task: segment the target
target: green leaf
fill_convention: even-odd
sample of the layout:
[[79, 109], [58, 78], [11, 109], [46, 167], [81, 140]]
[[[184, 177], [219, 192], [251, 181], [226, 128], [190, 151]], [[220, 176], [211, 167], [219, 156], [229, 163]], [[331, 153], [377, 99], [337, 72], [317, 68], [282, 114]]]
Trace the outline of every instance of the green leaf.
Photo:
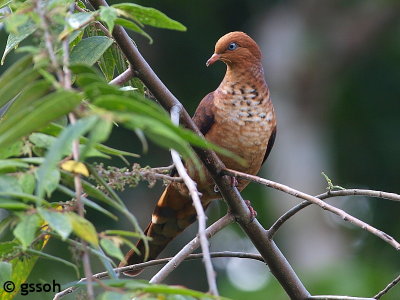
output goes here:
[[141, 235], [135, 232], [128, 231], [122, 230], [106, 230], [105, 233], [109, 235], [111, 234], [123, 236], [127, 236], [132, 237], [141, 238]]
[[85, 219], [74, 213], [70, 212], [70, 213], [66, 214], [69, 219], [69, 220], [72, 225], [73, 232], [79, 237], [85, 240], [95, 247], [98, 247], [99, 243], [97, 233], [92, 223]]
[[72, 231], [72, 226], [70, 222], [70, 220], [64, 213], [38, 208], [38, 210], [40, 214], [45, 221], [47, 221], [48, 225], [61, 236], [62, 240], [65, 240], [69, 236]]
[[31, 103], [43, 97], [50, 91], [52, 84], [46, 80], [38, 80], [29, 84], [25, 81], [25, 87], [22, 91], [12, 103], [3, 117], [8, 118], [17, 113], [22, 109], [27, 106]]
[[59, 257], [54, 256], [43, 252], [32, 249], [27, 249], [26, 252], [30, 254], [36, 255], [47, 259], [59, 262], [74, 269], [77, 275], [78, 276], [79, 276], [79, 272], [78, 267], [74, 264], [70, 262]]
[[0, 258], [10, 255], [11, 255], [17, 251], [19, 247], [19, 243], [15, 240], [11, 240], [13, 241], [9, 241], [0, 243]]
[[14, 198], [20, 199], [25, 202], [31, 202], [35, 203], [39, 205], [50, 206], [50, 204], [46, 201], [38, 197], [34, 196], [30, 194], [18, 192], [0, 192], [0, 198], [5, 199], [11, 198], [16, 199]]
[[50, 122], [69, 112], [74, 109], [77, 104], [81, 101], [81, 96], [75, 92], [63, 90], [61, 90], [44, 97], [41, 101], [37, 101], [21, 110], [13, 116], [0, 122], [0, 148], [10, 144], [19, 138], [35, 130], [42, 128]]
[[150, 44], [154, 43], [153, 42], [153, 40], [150, 35], [145, 32], [142, 28], [135, 23], [129, 20], [121, 18], [117, 18], [115, 21], [115, 23], [133, 31], [134, 31], [142, 35], [148, 39]]
[[22, 190], [19, 183], [17, 178], [15, 176], [7, 175], [0, 175], [0, 192], [22, 192]]
[[47, 197], [50, 197], [53, 192], [57, 187], [59, 183], [61, 177], [60, 172], [58, 169], [55, 168], [47, 171], [43, 185], [44, 190], [46, 193]]
[[70, 56], [70, 60], [71, 64], [81, 63], [83, 64], [92, 65], [98, 61], [103, 54], [113, 43], [113, 39], [103, 36], [95, 36], [93, 37], [89, 37], [80, 41], [73, 49]]
[[99, 61], [99, 66], [104, 76], [107, 81], [111, 81], [114, 77], [115, 66], [116, 64], [113, 54], [112, 48], [116, 46], [115, 45], [111, 45], [111, 47], [106, 50], [102, 56]]
[[100, 6], [100, 20], [106, 23], [109, 31], [111, 34], [114, 28], [115, 20], [117, 17], [117, 12], [115, 8], [111, 7]]
[[6, 281], [10, 280], [11, 278], [12, 269], [12, 265], [9, 263], [4, 261], [0, 261], [0, 282], [3, 283]]
[[1, 87], [0, 92], [0, 106], [4, 105], [18, 94], [22, 89], [35, 80], [39, 77], [39, 73], [38, 71], [34, 69], [28, 68], [17, 75], [12, 79], [10, 81], [6, 82], [4, 86]]
[[120, 260], [124, 260], [124, 256], [120, 248], [112, 239], [107, 238], [103, 238], [100, 240], [100, 244], [101, 246], [107, 254], [116, 258]]
[[[84, 205], [88, 207], [92, 208], [108, 216], [114, 220], [118, 220], [118, 218], [113, 214], [96, 203], [86, 198], [81, 196], [81, 199]], [[57, 189], [73, 198], [76, 197], [76, 193], [68, 188], [61, 185], [60, 184], [57, 188]]]
[[80, 119], [76, 123], [65, 128], [56, 141], [52, 145], [46, 155], [44, 163], [40, 167], [37, 171], [37, 177], [38, 181], [37, 190], [36, 194], [41, 198], [46, 188], [46, 181], [52, 179], [48, 177], [53, 175], [51, 175], [52, 170], [56, 169], [57, 163], [61, 160], [62, 156], [63, 149], [67, 148], [71, 148], [73, 140], [78, 138], [82, 135], [86, 133], [95, 123], [98, 118], [96, 116], [92, 116]]
[[67, 17], [66, 21], [67, 23], [67, 28], [64, 29], [59, 35], [58, 39], [61, 40], [65, 39], [70, 34], [75, 31], [75, 35], [74, 33], [69, 40], [71, 42], [80, 35], [80, 31], [84, 32], [83, 31], [82, 29], [95, 20], [94, 15], [94, 13], [90, 12], [79, 12], [71, 15]]
[[30, 55], [26, 55], [16, 62], [5, 71], [0, 77], [0, 87], [3, 87], [9, 82], [22, 72], [26, 70], [28, 67], [32, 65], [32, 56]]
[[18, 170], [25, 169], [29, 167], [29, 164], [24, 163], [22, 162], [16, 161], [9, 159], [5, 160], [0, 160], [0, 173], [8, 173], [15, 172]]
[[33, 174], [29, 173], [24, 173], [18, 177], [18, 182], [23, 192], [27, 194], [31, 194], [34, 192], [35, 184], [35, 177]]
[[155, 27], [176, 30], [182, 31], [186, 31], [186, 27], [180, 23], [170, 18], [163, 13], [153, 8], [140, 6], [140, 5], [132, 3], [122, 3], [120, 4], [116, 4], [111, 6], [123, 11], [121, 13], [126, 16], [138, 21], [143, 24], [149, 25]]
[[25, 39], [37, 30], [37, 26], [33, 20], [29, 19], [26, 23], [18, 27], [18, 32], [16, 33], [10, 33], [8, 37], [7, 42], [1, 61], [1, 65], [3, 65], [5, 58], [9, 52], [13, 49], [17, 47], [21, 41]]
[[15, 237], [21, 242], [22, 246], [23, 249], [26, 250], [34, 240], [36, 236], [37, 231], [41, 224], [41, 219], [37, 214], [33, 214], [31, 215], [22, 215], [21, 218], [20, 222], [16, 227], [13, 232]]
[[0, 196], [0, 208], [8, 210], [16, 211], [23, 210], [30, 208], [30, 206], [20, 202], [6, 199], [2, 199]]
[[18, 141], [10, 145], [3, 148], [0, 148], [0, 159], [8, 158], [14, 156], [20, 156], [22, 153], [23, 143], [22, 141]]
[[[120, 150], [112, 148], [102, 144], [95, 144], [95, 148], [100, 151], [106, 154], [108, 154], [116, 156], [122, 156], [141, 157], [137, 154]], [[52, 123], [47, 126], [47, 127], [42, 129], [41, 132], [54, 136], [56, 136], [60, 134], [60, 133], [64, 128], [64, 127], [58, 124]], [[80, 137], [80, 143], [84, 144], [88, 143], [88, 139], [84, 137]]]

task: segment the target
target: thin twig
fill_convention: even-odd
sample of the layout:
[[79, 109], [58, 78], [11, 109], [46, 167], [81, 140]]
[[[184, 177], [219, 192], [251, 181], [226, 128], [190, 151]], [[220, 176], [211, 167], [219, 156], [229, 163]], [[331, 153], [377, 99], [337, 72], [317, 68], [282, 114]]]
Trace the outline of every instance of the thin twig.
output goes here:
[[132, 68], [130, 66], [129, 68], [119, 75], [109, 82], [109, 84], [114, 85], [119, 85], [119, 86], [125, 83], [131, 79], [135, 76], [135, 74]]
[[399, 275], [391, 282], [381, 291], [376, 295], [372, 298], [376, 299], [379, 299], [384, 295], [397, 284], [400, 282], [400, 275]]
[[[88, 299], [93, 300], [95, 299], [92, 278], [93, 273], [92, 272], [90, 262], [90, 258], [88, 245], [86, 241], [82, 240], [83, 250], [82, 255], [82, 259], [85, 276], [88, 278], [87, 283], [87, 291]], [[71, 89], [71, 72], [69, 68], [69, 42], [67, 38], [62, 41], [63, 51], [63, 80], [64, 78], [63, 85], [65, 89]], [[83, 189], [80, 174], [75, 173], [74, 176], [74, 183], [78, 213], [82, 217], [84, 217], [84, 205], [82, 201], [81, 196], [83, 193]], [[72, 153], [74, 161], [79, 161], [80, 156], [79, 149], [79, 140], [75, 139], [72, 143]], [[71, 125], [76, 123], [76, 118], [73, 112], [70, 112], [68, 115]], [[70, 12], [73, 12], [74, 4], [72, 4], [70, 8]]]
[[[159, 283], [163, 281], [166, 277], [169, 274], [175, 269], [176, 269], [179, 264], [189, 255], [200, 246], [200, 241], [199, 237], [195, 237], [194, 239], [187, 244], [161, 269], [158, 273], [151, 278], [150, 283]], [[206, 229], [205, 233], [209, 238], [216, 234], [219, 231], [228, 225], [232, 223], [235, 219], [232, 214], [228, 214], [223, 217], [214, 223]], [[204, 257], [206, 255], [203, 253]]]
[[291, 195], [295, 197], [303, 199], [313, 203], [319, 206], [325, 210], [329, 211], [341, 217], [343, 220], [348, 221], [365, 230], [375, 235], [383, 240], [392, 246], [397, 250], [400, 250], [400, 243], [395, 240], [394, 238], [370, 225], [336, 207], [333, 206], [315, 197], [279, 183], [256, 176], [247, 174], [237, 171], [229, 169], [225, 169], [223, 172], [227, 175], [233, 176], [244, 179], [250, 180], [281, 191]]
[[46, 13], [46, 9], [44, 8], [44, 4], [42, 0], [36, 0], [36, 11], [38, 14], [40, 18], [41, 22], [41, 26], [43, 30], [44, 34], [45, 45], [53, 68], [57, 75], [58, 81], [61, 83], [65, 82], [64, 81], [63, 74], [60, 69], [54, 50], [51, 36], [49, 27], [47, 23], [47, 19], [45, 13]]
[[[363, 196], [379, 198], [386, 199], [394, 201], [400, 201], [400, 195], [396, 194], [379, 191], [362, 189], [344, 189], [346, 190], [333, 191], [329, 191], [314, 197], [318, 198], [322, 200], [333, 197], [344, 196]], [[285, 222], [290, 218], [303, 209], [308, 206], [312, 204], [312, 203], [308, 201], [304, 201], [289, 210], [285, 213], [278, 219], [275, 222], [268, 231], [270, 238], [272, 238], [283, 224]]]
[[[209, 287], [210, 293], [214, 295], [218, 296], [218, 291], [216, 281], [216, 274], [213, 268], [210, 256], [209, 245], [206, 233], [206, 217], [202, 203], [200, 199], [196, 184], [189, 176], [177, 150], [171, 149], [171, 156], [178, 173], [183, 180], [188, 190], [193, 202], [197, 215], [199, 225], [198, 234], [201, 246], [202, 251], [204, 255], [203, 261], [205, 266], [207, 279]], [[172, 121], [175, 125], [179, 125], [179, 122], [181, 107], [177, 106], [173, 106], [171, 110], [171, 117]], [[156, 275], [152, 278], [161, 278]], [[161, 273], [166, 274], [166, 272], [162, 272], [158, 272]]]
[[[303, 300], [310, 295], [309, 293], [294, 270], [280, 250], [273, 241], [268, 239], [266, 231], [258, 221], [250, 216], [248, 208], [236, 187], [232, 187], [231, 179], [226, 176], [222, 176], [221, 171], [225, 169], [224, 164], [212, 150], [199, 148], [194, 148], [196, 152], [214, 180], [222, 196], [228, 205], [230, 210], [236, 217], [237, 222], [245, 232], [267, 263], [272, 273], [277, 279], [290, 298], [294, 300]], [[145, 85], [163, 107], [169, 112], [174, 105], [182, 105], [179, 101], [168, 89], [155, 73], [141, 54], [123, 27], [116, 25], [112, 33], [114, 39], [130, 64], [137, 72], [137, 76]], [[185, 127], [193, 131], [202, 138], [203, 136], [201, 132], [191, 118], [186, 110], [182, 108], [181, 115], [181, 121]], [[96, 9], [108, 5], [106, 0], [88, 0], [91, 5]]]
[[[264, 261], [261, 255], [242, 252], [235, 252], [224, 251], [220, 252], [214, 252], [210, 253], [212, 258], [237, 258], [257, 260], [257, 261], [264, 262]], [[122, 272], [137, 270], [152, 266], [164, 264], [170, 261], [174, 257], [165, 258], [153, 260], [143, 263], [122, 267], [112, 269], [117, 273], [124, 273]], [[54, 296], [53, 300], [58, 300], [67, 295], [75, 291], [78, 287], [78, 285], [86, 280], [86, 278], [82, 278], [74, 285], [58, 293]], [[203, 253], [197, 253], [195, 254], [189, 254], [184, 260], [186, 261], [203, 258]], [[102, 272], [93, 275], [93, 278], [100, 279], [109, 277], [109, 272]]]
[[345, 296], [327, 295], [317, 295], [315, 296], [311, 296], [306, 299], [307, 300], [374, 300], [374, 298], [357, 297]]

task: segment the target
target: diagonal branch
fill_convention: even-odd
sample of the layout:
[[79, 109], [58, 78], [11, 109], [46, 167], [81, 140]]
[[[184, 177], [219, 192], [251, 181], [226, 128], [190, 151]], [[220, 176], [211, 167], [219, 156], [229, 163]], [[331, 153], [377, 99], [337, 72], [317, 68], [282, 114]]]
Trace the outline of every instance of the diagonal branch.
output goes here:
[[[380, 191], [361, 189], [344, 189], [346, 190], [333, 191], [329, 191], [314, 197], [318, 198], [322, 200], [327, 199], [332, 197], [345, 196], [363, 196], [379, 198], [386, 199], [394, 201], [400, 201], [400, 195], [393, 193], [389, 193]], [[270, 228], [268, 231], [269, 233], [269, 237], [272, 238], [283, 224], [285, 222], [290, 218], [303, 209], [307, 207], [313, 203], [308, 201], [304, 201], [289, 210], [276, 220], [274, 224]]]
[[[274, 242], [267, 237], [266, 231], [257, 220], [252, 218], [249, 214], [249, 210], [237, 189], [232, 187], [231, 183], [228, 177], [222, 176], [221, 172], [225, 169], [224, 165], [214, 152], [210, 150], [197, 148], [195, 151], [204, 164], [217, 185], [221, 194], [228, 205], [230, 210], [235, 216], [238, 223], [246, 233], [260, 253], [268, 265], [272, 273], [278, 280], [289, 296], [293, 300], [299, 299], [304, 300], [309, 296], [309, 293], [293, 269]], [[169, 112], [174, 105], [182, 105], [157, 76], [135, 46], [123, 27], [116, 25], [112, 34], [116, 42], [137, 74], [137, 75], [156, 98], [161, 105]], [[181, 122], [186, 126], [200, 136], [203, 136], [190, 117], [186, 110], [182, 109], [181, 114]], [[109, 6], [105, 0], [88, 0], [96, 10], [101, 6]]]
[[372, 226], [349, 214], [340, 209], [329, 204], [316, 197], [310, 195], [294, 189], [282, 184], [269, 180], [256, 176], [247, 174], [237, 171], [226, 169], [224, 172], [225, 174], [233, 176], [244, 179], [250, 180], [264, 185], [281, 191], [291, 195], [295, 197], [303, 199], [308, 201], [319, 206], [325, 210], [329, 211], [337, 215], [343, 219], [343, 220], [348, 221], [361, 228], [375, 235], [383, 240], [392, 246], [397, 250], [400, 250], [400, 243], [398, 242], [392, 237], [382, 231], [377, 229]]
[[[196, 237], [186, 245], [150, 280], [150, 283], [159, 283], [163, 281], [169, 273], [170, 273], [195, 250], [200, 246], [200, 241], [199, 237]], [[209, 227], [206, 229], [205, 233], [209, 238], [216, 234], [219, 231], [234, 221], [234, 216], [230, 214], [227, 214]], [[203, 255], [204, 260], [205, 255]]]
[[[218, 296], [218, 291], [216, 281], [216, 275], [212, 265], [210, 256], [209, 245], [206, 234], [206, 220], [207, 218], [204, 211], [195, 182], [191, 179], [186, 170], [183, 164], [178, 152], [175, 150], [171, 149], [171, 154], [173, 161], [178, 173], [183, 180], [185, 184], [188, 189], [194, 205], [197, 214], [199, 226], [198, 233], [202, 251], [204, 255], [203, 259], [206, 271], [207, 279], [209, 287], [210, 293]], [[174, 106], [171, 110], [171, 118], [173, 123], [178, 126], [179, 124], [179, 118], [181, 107], [179, 106]]]
[[381, 291], [376, 295], [375, 294], [374, 299], [379, 299], [384, 295], [391, 289], [400, 282], [400, 275], [399, 275], [391, 282]]
[[[178, 254], [173, 257], [158, 259], [138, 264], [112, 269], [117, 273], [122, 273], [128, 271], [140, 270], [144, 268], [167, 263], [152, 279], [151, 283], [159, 283], [183, 261], [193, 259], [204, 258], [203, 253], [195, 254], [190, 254], [199, 247], [200, 243], [198, 238], [196, 237], [183, 248]], [[208, 237], [211, 237], [219, 231], [234, 221], [234, 217], [229, 214], [223, 217], [207, 228], [206, 233]], [[218, 252], [209, 254], [212, 257], [230, 257], [247, 258], [262, 261], [264, 261], [260, 255], [240, 252]], [[58, 300], [69, 294], [73, 293], [78, 288], [78, 284], [85, 282], [87, 278], [82, 278], [72, 286], [58, 293], [54, 296], [53, 300]], [[109, 272], [102, 272], [93, 275], [91, 278], [100, 279], [105, 278], [109, 276]]]

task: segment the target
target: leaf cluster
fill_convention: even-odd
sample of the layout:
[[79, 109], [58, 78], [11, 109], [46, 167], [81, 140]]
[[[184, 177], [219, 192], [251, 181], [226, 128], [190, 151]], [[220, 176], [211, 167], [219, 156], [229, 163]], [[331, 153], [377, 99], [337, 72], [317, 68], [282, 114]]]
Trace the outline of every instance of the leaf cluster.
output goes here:
[[[152, 40], [145, 30], [145, 25], [161, 28], [184, 31], [186, 27], [155, 9], [131, 3], [123, 3], [91, 11], [80, 1], [62, 0], [36, 1], [0, 0], [0, 8], [6, 8], [0, 16], [0, 20], [9, 34], [1, 64], [13, 49], [25, 54], [0, 76], [0, 209], [5, 210], [8, 216], [0, 221], [0, 232], [8, 233], [13, 238], [0, 243], [0, 271], [3, 280], [11, 280], [18, 286], [26, 280], [39, 257], [56, 261], [75, 270], [77, 278], [81, 277], [79, 265], [46, 252], [46, 245], [50, 239], [58, 239], [75, 249], [82, 250], [84, 246], [83, 241], [87, 242], [90, 254], [98, 258], [114, 280], [104, 284], [121, 289], [120, 297], [131, 297], [138, 293], [151, 295], [174, 294], [186, 295], [184, 299], [201, 298], [203, 294], [181, 288], [172, 288], [118, 280], [112, 268], [117, 266], [112, 258], [123, 260], [121, 246], [125, 244], [135, 249], [132, 239], [146, 239], [135, 218], [104, 177], [89, 163], [88, 159], [119, 157], [126, 163], [128, 157], [138, 158], [138, 154], [115, 149], [105, 145], [115, 126], [122, 126], [138, 135], [145, 147], [148, 139], [166, 149], [175, 149], [187, 160], [191, 160], [199, 168], [199, 162], [190, 145], [212, 148], [228, 155], [226, 151], [208, 143], [191, 132], [172, 123], [168, 114], [155, 102], [149, 99], [144, 84], [137, 78], [130, 78], [120, 86], [109, 85], [109, 81], [129, 67], [122, 53], [115, 44], [111, 34], [115, 25], [121, 25]], [[78, 197], [87, 210], [95, 210], [113, 220], [117, 220], [116, 210], [131, 224], [131, 232], [113, 228], [99, 232], [94, 224], [78, 213]], [[77, 196], [74, 182], [79, 176], [84, 192]], [[79, 159], [74, 158], [72, 149], [73, 141], [78, 141]], [[105, 292], [99, 299], [115, 299], [115, 292]], [[0, 292], [0, 299], [11, 299], [17, 291], [13, 293]], [[74, 123], [67, 117], [72, 114], [78, 118]], [[70, 79], [72, 86], [65, 84]]]

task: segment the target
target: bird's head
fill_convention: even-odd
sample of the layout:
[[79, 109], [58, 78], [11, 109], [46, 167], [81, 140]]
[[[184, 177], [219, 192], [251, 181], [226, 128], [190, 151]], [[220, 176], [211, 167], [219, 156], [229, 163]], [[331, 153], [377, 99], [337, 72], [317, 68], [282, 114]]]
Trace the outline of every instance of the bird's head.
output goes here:
[[260, 49], [255, 41], [246, 34], [242, 32], [230, 32], [219, 39], [216, 44], [214, 53], [207, 62], [206, 67], [214, 63], [219, 60], [222, 61], [230, 67], [233, 67], [238, 64], [248, 63], [255, 64], [261, 64], [261, 53]]

